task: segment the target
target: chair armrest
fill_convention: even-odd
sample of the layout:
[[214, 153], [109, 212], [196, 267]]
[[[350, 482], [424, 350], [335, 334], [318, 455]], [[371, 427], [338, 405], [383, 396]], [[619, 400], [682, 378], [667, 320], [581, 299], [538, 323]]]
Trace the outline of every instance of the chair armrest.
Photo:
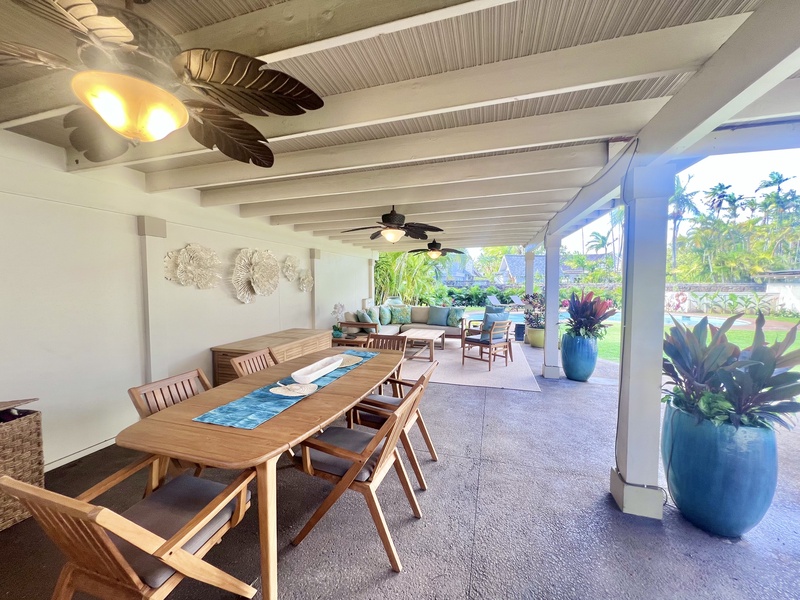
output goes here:
[[310, 438], [301, 442], [301, 448], [303, 446], [317, 450], [333, 456], [356, 462], [365, 460], [365, 457], [361, 454], [356, 453], [314, 438]]
[[243, 472], [190, 521], [154, 552], [154, 556], [161, 557], [170, 552], [175, 548], [180, 548], [207, 524], [210, 520], [233, 500], [255, 477], [255, 470], [249, 469]]
[[[397, 410], [397, 406], [386, 403], [367, 397], [360, 401], [354, 408], [354, 409], [369, 413], [375, 414], [379, 416], [384, 416]], [[368, 410], [370, 409], [378, 409], [376, 410]]]
[[77, 496], [76, 499], [85, 502], [89, 502], [139, 471], [150, 465], [161, 457], [154, 455], [149, 455], [116, 472]]
[[338, 323], [340, 327], [348, 327], [357, 328], [372, 329], [378, 331], [379, 323], [367, 323], [357, 322], [341, 321]]

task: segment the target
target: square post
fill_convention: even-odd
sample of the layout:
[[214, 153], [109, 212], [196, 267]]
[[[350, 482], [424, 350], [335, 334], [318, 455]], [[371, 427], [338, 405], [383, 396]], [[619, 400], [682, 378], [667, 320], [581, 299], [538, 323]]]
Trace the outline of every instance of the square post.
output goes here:
[[532, 294], [534, 285], [534, 274], [535, 254], [532, 252], [525, 252], [525, 294]]
[[663, 348], [664, 293], [666, 274], [668, 203], [674, 191], [674, 166], [666, 166], [631, 169], [623, 183], [622, 197], [626, 206], [623, 269], [622, 340], [619, 392], [619, 413], [616, 442], [616, 464], [611, 470], [611, 492], [623, 512], [659, 519], [663, 517], [663, 495], [658, 486], [658, 469], [661, 411], [661, 371]]
[[561, 236], [547, 236], [545, 243], [546, 256], [545, 261], [545, 330], [544, 357], [541, 375], [545, 378], [556, 378], [560, 377], [558, 338], [558, 320], [560, 304], [559, 299], [560, 269], [560, 256]]

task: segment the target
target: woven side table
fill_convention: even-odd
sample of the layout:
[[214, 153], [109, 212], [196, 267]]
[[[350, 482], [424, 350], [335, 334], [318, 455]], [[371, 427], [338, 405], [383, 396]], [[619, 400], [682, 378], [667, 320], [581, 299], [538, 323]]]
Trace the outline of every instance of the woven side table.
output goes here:
[[[44, 487], [43, 455], [41, 425], [41, 414], [37, 411], [16, 408], [39, 399], [35, 398], [0, 403], [0, 475], [7, 475], [21, 481], [41, 487]], [[6, 495], [0, 493], [0, 531], [5, 529], [31, 516], [17, 501]]]

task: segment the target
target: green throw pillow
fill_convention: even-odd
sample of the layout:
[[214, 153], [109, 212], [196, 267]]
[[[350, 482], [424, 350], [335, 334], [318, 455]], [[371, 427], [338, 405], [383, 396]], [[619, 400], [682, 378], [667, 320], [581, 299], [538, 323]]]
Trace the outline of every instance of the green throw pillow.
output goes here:
[[429, 315], [426, 323], [429, 325], [446, 326], [448, 317], [450, 311], [450, 307], [445, 307], [431, 306], [429, 310]]
[[461, 323], [461, 319], [463, 318], [465, 310], [464, 307], [451, 307], [448, 314], [447, 321], [447, 326], [452, 327], [460, 327]]
[[379, 308], [376, 306], [372, 306], [366, 311], [370, 318], [372, 323], [376, 323], [380, 325], [380, 317]]
[[381, 325], [387, 325], [391, 323], [391, 316], [392, 318], [390, 307], [381, 305], [379, 308], [379, 320]]
[[[485, 314], [482, 326], [481, 341], [489, 341], [489, 337], [490, 331], [495, 322], [508, 320], [508, 313], [489, 313]], [[504, 335], [495, 332], [494, 338], [495, 340], [502, 339]]]
[[411, 306], [393, 305], [391, 307], [391, 324], [407, 324], [411, 323]]

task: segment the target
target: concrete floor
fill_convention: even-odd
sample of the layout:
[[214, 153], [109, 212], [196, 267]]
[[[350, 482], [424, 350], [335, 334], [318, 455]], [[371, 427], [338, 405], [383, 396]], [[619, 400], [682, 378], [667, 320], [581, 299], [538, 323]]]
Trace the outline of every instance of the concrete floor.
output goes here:
[[[417, 493], [424, 519], [414, 520], [396, 477], [389, 475], [377, 492], [405, 569], [400, 575], [392, 572], [361, 496], [348, 492], [298, 548], [288, 544], [328, 492], [328, 484], [290, 468], [278, 471], [279, 581], [281, 599], [477, 599], [696, 598], [799, 598], [800, 589], [800, 432], [779, 433], [781, 471], [775, 501], [763, 522], [739, 541], [710, 536], [687, 523], [670, 503], [661, 522], [621, 514], [608, 493], [609, 468], [613, 465], [617, 375], [616, 364], [601, 361], [590, 383], [540, 379], [542, 393], [432, 384], [421, 407], [441, 457], [437, 464], [420, 451], [430, 490]], [[63, 560], [31, 519], [0, 533], [0, 598], [19, 600], [49, 598]], [[259, 587], [257, 518], [253, 510], [207, 557], [214, 564]], [[111, 447], [47, 474], [47, 488], [74, 495], [133, 459], [131, 452]], [[218, 600], [232, 596], [196, 582], [184, 581], [169, 598]], [[143, 482], [134, 481], [102, 499], [111, 508], [124, 508], [142, 490]], [[540, 371], [541, 351], [526, 347], [525, 354], [536, 374]], [[210, 470], [215, 478], [224, 478], [225, 472]], [[416, 448], [424, 448], [417, 435]]]

